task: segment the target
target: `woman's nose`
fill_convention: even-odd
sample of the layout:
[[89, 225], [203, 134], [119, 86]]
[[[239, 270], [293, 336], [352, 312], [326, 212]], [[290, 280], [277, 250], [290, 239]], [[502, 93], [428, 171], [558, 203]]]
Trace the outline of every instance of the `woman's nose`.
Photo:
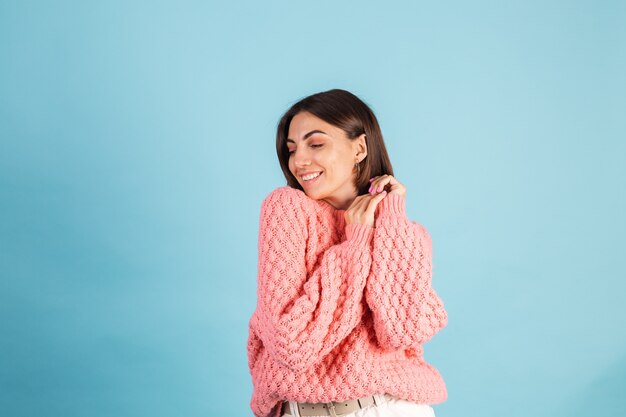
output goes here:
[[309, 163], [309, 159], [307, 155], [306, 156], [303, 152], [297, 153], [299, 152], [294, 152], [294, 156], [293, 156], [295, 164], [299, 167], [301, 166], [308, 165]]

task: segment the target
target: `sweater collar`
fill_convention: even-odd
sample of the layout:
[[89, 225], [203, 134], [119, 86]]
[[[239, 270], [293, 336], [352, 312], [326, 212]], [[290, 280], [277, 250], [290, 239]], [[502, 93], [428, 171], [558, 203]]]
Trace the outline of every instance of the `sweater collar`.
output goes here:
[[320, 207], [325, 214], [330, 217], [332, 216], [336, 222], [343, 224], [345, 220], [344, 214], [345, 216], [346, 209], [337, 209], [331, 204], [324, 200], [314, 200]]

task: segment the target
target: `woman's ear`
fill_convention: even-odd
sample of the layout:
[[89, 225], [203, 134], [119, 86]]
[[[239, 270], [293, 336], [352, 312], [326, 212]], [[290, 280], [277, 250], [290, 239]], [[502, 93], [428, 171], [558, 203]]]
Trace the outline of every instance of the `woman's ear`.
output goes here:
[[366, 135], [362, 133], [354, 142], [355, 154], [357, 157], [359, 162], [361, 162], [367, 155], [367, 150]]

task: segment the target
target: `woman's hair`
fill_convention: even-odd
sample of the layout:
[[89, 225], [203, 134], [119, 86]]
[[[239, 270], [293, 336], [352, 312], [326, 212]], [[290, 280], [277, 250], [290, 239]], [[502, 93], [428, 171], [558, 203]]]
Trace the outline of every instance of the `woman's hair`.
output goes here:
[[301, 112], [308, 112], [330, 124], [343, 130], [349, 139], [353, 140], [364, 134], [366, 135], [367, 155], [360, 163], [360, 173], [354, 182], [359, 195], [367, 193], [370, 185], [369, 178], [386, 174], [393, 175], [393, 169], [384, 142], [383, 136], [375, 115], [366, 103], [350, 92], [340, 89], [333, 89], [305, 97], [290, 107], [280, 120], [277, 127], [276, 146], [277, 155], [283, 172], [290, 187], [303, 190], [300, 184], [290, 171], [288, 166], [289, 154], [286, 141], [290, 124], [294, 116]]

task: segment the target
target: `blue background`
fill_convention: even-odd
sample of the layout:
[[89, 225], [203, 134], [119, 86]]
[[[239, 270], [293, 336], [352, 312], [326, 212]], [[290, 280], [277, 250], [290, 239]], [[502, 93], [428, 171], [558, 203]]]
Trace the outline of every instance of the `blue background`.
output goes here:
[[285, 184], [274, 152], [275, 128], [281, 114], [300, 97], [332, 88], [346, 88], [366, 101], [378, 116], [398, 180], [407, 186], [407, 214], [427, 227], [433, 238], [433, 283], [449, 313], [449, 325], [425, 345], [425, 358], [444, 375], [450, 398], [434, 408], [438, 416], [626, 416], [625, 201], [626, 157], [626, 7], [623, 1], [590, 1], [306, 2], [66, 2], [0, 2], [0, 416], [252, 416], [249, 405], [252, 386], [246, 360], [247, 322], [256, 305], [257, 232], [260, 202], [272, 189]]

